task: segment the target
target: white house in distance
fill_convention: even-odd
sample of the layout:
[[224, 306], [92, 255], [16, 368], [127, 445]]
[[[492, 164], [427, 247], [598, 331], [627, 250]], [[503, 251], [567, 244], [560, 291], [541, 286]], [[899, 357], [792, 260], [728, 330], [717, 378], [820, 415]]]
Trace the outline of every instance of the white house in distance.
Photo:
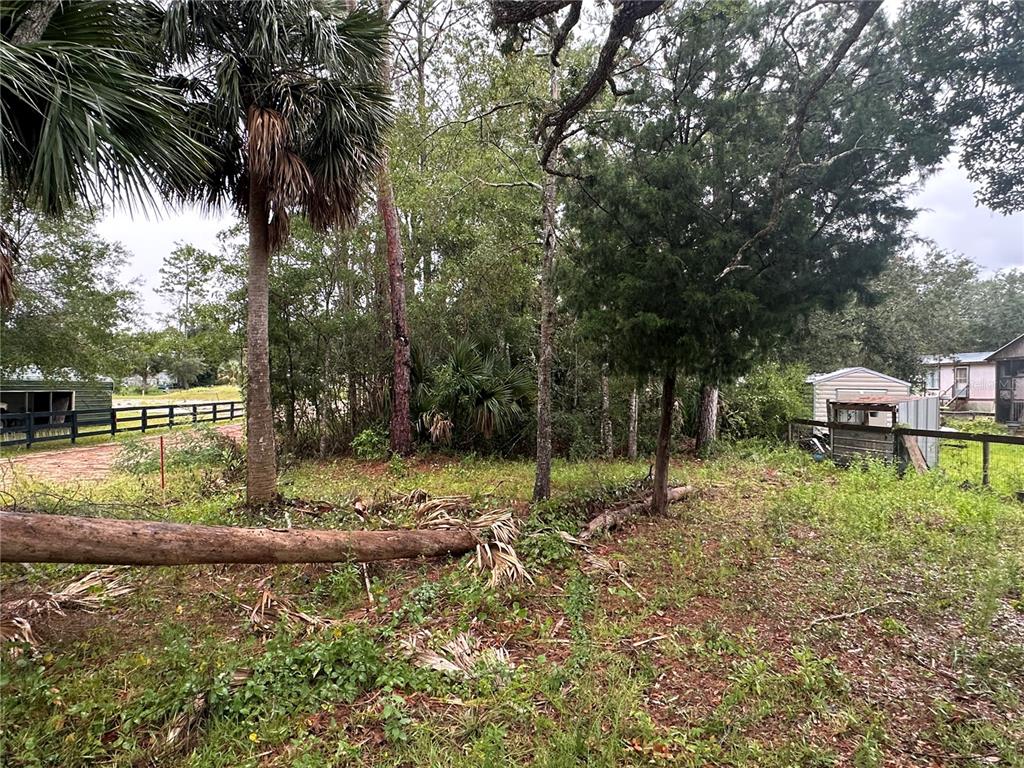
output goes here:
[[1024, 418], [1024, 333], [996, 350], [979, 352], [962, 352], [944, 356], [927, 356], [921, 359], [925, 370], [925, 395], [940, 397], [940, 405], [946, 410], [995, 416], [997, 421], [1004, 423], [1020, 423]]
[[[819, 421], [828, 421], [828, 403], [856, 400], [872, 394], [890, 398], [910, 395], [912, 386], [909, 382], [863, 367], [847, 367], [828, 373], [812, 374], [806, 378], [807, 394], [811, 407], [812, 419]], [[888, 413], [884, 414], [869, 412], [868, 425], [889, 426]]]

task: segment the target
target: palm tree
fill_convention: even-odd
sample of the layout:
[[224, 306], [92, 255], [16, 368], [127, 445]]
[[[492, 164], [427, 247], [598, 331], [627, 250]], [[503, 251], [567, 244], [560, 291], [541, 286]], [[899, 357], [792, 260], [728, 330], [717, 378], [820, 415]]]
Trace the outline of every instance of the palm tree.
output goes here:
[[534, 391], [534, 380], [531, 370], [521, 365], [511, 367], [492, 354], [481, 351], [475, 343], [462, 338], [450, 348], [436, 365], [431, 366], [418, 351], [413, 357], [414, 409], [418, 414], [417, 424], [432, 442], [445, 444], [458, 442], [465, 446], [513, 434], [525, 424]]
[[[205, 148], [190, 135], [182, 95], [160, 81], [155, 71], [162, 11], [154, 1], [94, 0], [90, 2], [16, 0], [4, 3], [0, 12], [0, 187], [20, 203], [43, 214], [58, 216], [82, 200], [99, 203], [117, 200], [142, 201], [151, 199], [153, 188], [184, 190], [207, 173]], [[0, 300], [8, 307], [13, 297], [13, 270], [18, 244], [13, 234], [0, 225]]]
[[317, 229], [352, 223], [363, 192], [379, 167], [385, 131], [391, 120], [390, 99], [380, 77], [387, 50], [386, 24], [379, 13], [362, 9], [348, 10], [348, 3], [325, 0], [173, 0], [167, 8], [164, 25], [164, 44], [179, 87], [187, 94], [199, 125], [216, 153], [213, 170], [188, 198], [210, 206], [231, 205], [248, 221], [247, 415], [248, 457], [247, 497], [250, 504], [266, 504], [276, 494], [276, 468], [271, 401], [268, 330], [268, 284], [270, 256], [289, 236], [289, 216], [299, 211]]

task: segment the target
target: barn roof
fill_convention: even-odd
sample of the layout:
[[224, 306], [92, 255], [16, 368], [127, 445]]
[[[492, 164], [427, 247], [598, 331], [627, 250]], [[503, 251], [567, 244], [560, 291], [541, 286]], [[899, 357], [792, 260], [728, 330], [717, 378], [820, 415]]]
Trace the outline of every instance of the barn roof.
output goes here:
[[839, 369], [835, 371], [827, 373], [817, 373], [809, 375], [804, 382], [814, 384], [826, 381], [852, 373], [867, 373], [892, 382], [905, 385], [909, 387], [911, 383], [899, 379], [862, 366], [853, 366]]

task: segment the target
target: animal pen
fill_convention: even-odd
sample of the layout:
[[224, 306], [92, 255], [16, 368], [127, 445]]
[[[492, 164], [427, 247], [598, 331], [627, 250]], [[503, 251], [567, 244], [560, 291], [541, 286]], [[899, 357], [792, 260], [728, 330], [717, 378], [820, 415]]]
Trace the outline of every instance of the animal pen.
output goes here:
[[866, 459], [894, 463], [902, 469], [923, 472], [936, 471], [966, 487], [987, 487], [1024, 501], [1024, 436], [956, 431], [940, 426], [938, 397], [865, 395], [828, 402], [827, 420], [796, 419], [789, 426], [789, 441], [809, 450], [821, 459], [828, 458], [844, 467]]

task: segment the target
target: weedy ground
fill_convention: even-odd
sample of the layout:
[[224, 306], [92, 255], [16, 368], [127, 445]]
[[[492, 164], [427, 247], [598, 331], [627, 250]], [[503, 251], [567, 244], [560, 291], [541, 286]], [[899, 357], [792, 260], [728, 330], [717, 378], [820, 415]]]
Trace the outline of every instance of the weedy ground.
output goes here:
[[[622, 462], [555, 464], [553, 501], [531, 507], [532, 466], [526, 462], [432, 457], [392, 462], [304, 463], [284, 470], [282, 488], [289, 502], [267, 517], [244, 511], [229, 449], [181, 458], [164, 496], [144, 464], [103, 485], [49, 488], [25, 484], [11, 490], [20, 503], [57, 512], [217, 523], [359, 528], [411, 524], [411, 513], [383, 500], [421, 488], [433, 496], [469, 495], [476, 510], [513, 506], [523, 523], [517, 550], [536, 581], [493, 590], [471, 561], [382, 563], [363, 571], [353, 565], [179, 567], [118, 570], [132, 593], [34, 616], [35, 648], [7, 644], [2, 666], [2, 763], [13, 766], [591, 766], [640, 765], [861, 766], [1024, 765], [1024, 506], [988, 490], [966, 490], [936, 475], [899, 478], [883, 465], [839, 470], [771, 446], [742, 443], [705, 462], [681, 458], [672, 465], [672, 481], [693, 483], [701, 491], [662, 519], [644, 518], [581, 551], [558, 533], [576, 533], [589, 513], [647, 472], [647, 464]], [[465, 632], [482, 648], [508, 651], [453, 675], [418, 667], [403, 649], [403, 641], [421, 632], [432, 650]], [[60, 587], [92, 570], [86, 566], [3, 566], [4, 602]], [[252, 615], [269, 592], [277, 607]]]

